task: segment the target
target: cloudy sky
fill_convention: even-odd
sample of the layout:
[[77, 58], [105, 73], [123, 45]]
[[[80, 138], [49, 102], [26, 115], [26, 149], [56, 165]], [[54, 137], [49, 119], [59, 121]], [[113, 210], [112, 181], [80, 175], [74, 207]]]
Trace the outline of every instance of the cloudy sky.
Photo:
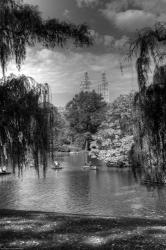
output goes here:
[[[54, 51], [50, 51], [46, 49], [40, 49], [35, 48], [27, 50], [27, 58], [22, 67], [20, 74], [25, 74], [34, 77], [35, 80], [41, 83], [49, 83], [52, 93], [52, 102], [58, 106], [64, 106], [80, 89], [80, 84], [84, 76], [84, 72], [88, 71], [90, 80], [95, 88], [101, 81], [101, 74], [105, 71], [110, 87], [110, 100], [114, 100], [118, 95], [128, 93], [132, 90], [137, 89], [136, 74], [134, 64], [123, 60], [126, 49], [126, 42], [132, 37], [136, 30], [140, 29], [147, 26], [152, 26], [156, 22], [166, 22], [166, 0], [24, 0], [24, 2], [39, 6], [39, 10], [41, 11], [44, 18], [53, 17], [63, 20], [68, 20], [77, 24], [84, 23], [88, 24], [95, 39], [95, 44], [92, 48], [77, 49], [68, 45], [63, 50], [58, 48]], [[14, 63], [11, 63], [8, 68], [8, 74], [12, 73], [18, 73]], [[124, 64], [123, 71], [120, 70], [121, 61]]]

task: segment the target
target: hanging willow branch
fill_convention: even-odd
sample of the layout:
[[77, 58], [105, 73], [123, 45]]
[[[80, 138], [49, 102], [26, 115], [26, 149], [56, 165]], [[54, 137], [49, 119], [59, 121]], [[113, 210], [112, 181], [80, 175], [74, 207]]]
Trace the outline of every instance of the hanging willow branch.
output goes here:
[[21, 3], [23, 1], [5, 0], [1, 0], [0, 3], [0, 61], [3, 73], [4, 75], [7, 64], [11, 59], [15, 58], [15, 61], [18, 68], [20, 68], [21, 64], [26, 56], [26, 46], [35, 46], [36, 43], [39, 43], [45, 47], [53, 49], [57, 46], [63, 47], [69, 39], [72, 39], [74, 44], [77, 46], [87, 46], [92, 45], [92, 39], [89, 32], [88, 27], [84, 24], [80, 25], [76, 25], [71, 23], [64, 22], [60, 22], [56, 19], [50, 19], [46, 20], [42, 19], [41, 14], [36, 6]]
[[0, 155], [0, 163], [5, 163], [11, 158], [14, 167], [16, 165], [21, 166], [26, 160], [27, 155], [31, 154], [35, 161], [35, 165], [37, 166], [40, 159], [43, 164], [46, 164], [47, 155], [45, 155], [53, 149], [50, 148], [51, 142], [51, 132], [54, 125], [54, 109], [48, 106], [48, 85], [41, 85], [37, 84], [32, 86], [32, 79], [24, 76], [19, 77], [13, 77], [8, 79], [4, 84], [0, 85]]
[[[166, 133], [166, 86], [165, 82], [166, 76], [166, 66], [164, 64], [165, 55], [164, 48], [166, 40], [166, 24], [157, 23], [153, 28], [144, 29], [138, 33], [137, 37], [131, 44], [129, 54], [130, 59], [133, 55], [137, 57], [136, 66], [138, 77], [139, 92], [137, 93], [134, 101], [135, 111], [135, 143], [136, 153], [139, 157], [139, 161], [145, 172], [145, 180], [157, 183], [165, 183], [166, 177], [166, 139], [165, 137]], [[153, 63], [155, 67], [153, 74], [153, 81], [148, 87], [148, 74], [150, 70], [151, 63]]]
[[165, 57], [166, 54], [162, 51], [162, 46], [166, 41], [166, 24], [158, 23], [153, 27], [155, 28], [146, 28], [138, 32], [136, 39], [135, 39], [130, 43], [129, 56], [130, 59], [135, 56], [137, 57], [137, 62], [136, 62], [138, 77], [138, 82], [140, 91], [142, 91], [145, 89], [148, 77], [148, 73], [150, 69], [151, 62], [153, 61], [156, 67], [158, 67]]

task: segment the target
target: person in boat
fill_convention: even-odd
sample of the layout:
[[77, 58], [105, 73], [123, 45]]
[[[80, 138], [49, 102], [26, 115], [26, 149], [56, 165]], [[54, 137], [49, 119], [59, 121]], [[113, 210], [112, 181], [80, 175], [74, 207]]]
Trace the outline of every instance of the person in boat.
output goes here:
[[55, 167], [59, 167], [60, 165], [61, 164], [57, 161], [54, 161]]
[[98, 169], [97, 168], [96, 165], [94, 165], [92, 161], [89, 161], [89, 167], [94, 170]]
[[93, 166], [92, 161], [89, 161], [89, 166], [92, 167]]
[[7, 170], [7, 169], [5, 165], [2, 167], [2, 171], [3, 173], [8, 171]]

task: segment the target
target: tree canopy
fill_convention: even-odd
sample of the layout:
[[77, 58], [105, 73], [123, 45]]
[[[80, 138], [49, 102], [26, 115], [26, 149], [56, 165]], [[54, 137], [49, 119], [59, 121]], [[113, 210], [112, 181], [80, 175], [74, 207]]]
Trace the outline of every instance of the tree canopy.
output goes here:
[[47, 106], [45, 101], [48, 95], [48, 85], [41, 85], [31, 86], [31, 82], [30, 79], [24, 76], [16, 77], [12, 76], [12, 78], [9, 77], [5, 82], [6, 83], [0, 85], [0, 153], [0, 164], [3, 164], [12, 159], [14, 167], [17, 163], [19, 167], [25, 162], [26, 154], [30, 154], [35, 158], [35, 162], [36, 166], [38, 163], [39, 155], [44, 165], [46, 162], [46, 152], [49, 151], [50, 143], [49, 145], [50, 132], [54, 123], [54, 116], [52, 110]]
[[128, 95], [121, 95], [112, 103], [108, 107], [106, 114], [106, 120], [102, 122], [99, 128], [97, 133], [93, 136], [93, 140], [91, 144], [91, 156], [94, 156], [101, 160], [105, 161], [108, 166], [126, 166], [129, 164], [128, 159], [128, 154], [133, 142], [133, 133], [132, 129], [133, 125], [132, 111], [132, 107], [133, 93]]
[[44, 47], [53, 49], [57, 46], [63, 47], [68, 40], [72, 39], [74, 44], [77, 46], [87, 46], [92, 44], [92, 38], [90, 37], [90, 33], [87, 26], [85, 24], [77, 25], [70, 23], [65, 22], [61, 22], [56, 19], [49, 19], [45, 20], [42, 18], [37, 6], [25, 4], [20, 0], [1, 0], [0, 3], [0, 61], [3, 73], [4, 75], [7, 64], [10, 60], [14, 58], [16, 63], [17, 67], [20, 68], [22, 62], [26, 56], [26, 46], [35, 46], [36, 43], [40, 43]]
[[96, 133], [99, 127], [105, 116], [106, 104], [103, 99], [101, 95], [98, 94], [94, 91], [90, 92], [81, 92], [72, 99], [66, 106], [66, 117], [69, 122], [70, 128], [71, 130], [77, 134], [87, 136], [91, 135]]
[[129, 54], [129, 58], [132, 58], [133, 56], [137, 56], [136, 67], [138, 75], [138, 83], [140, 91], [144, 91], [147, 85], [148, 79], [148, 72], [150, 71], [150, 67], [153, 60], [154, 65], [158, 68], [165, 57], [165, 52], [163, 49], [164, 44], [165, 46], [166, 38], [166, 24], [164, 23], [157, 23], [154, 27], [150, 28], [146, 28], [139, 31], [138, 32], [136, 38], [131, 41], [130, 45]]

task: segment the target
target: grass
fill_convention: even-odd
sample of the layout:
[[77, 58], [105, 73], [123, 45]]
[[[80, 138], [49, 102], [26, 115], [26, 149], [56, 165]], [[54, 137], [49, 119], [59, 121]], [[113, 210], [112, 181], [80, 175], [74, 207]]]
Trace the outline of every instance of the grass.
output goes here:
[[116, 249], [114, 250], [123, 249], [162, 249], [166, 249], [166, 220], [139, 218], [127, 218], [125, 217], [117, 218], [77, 215], [68, 215], [52, 213], [25, 211], [4, 210], [0, 210], [0, 249], [69, 249], [73, 250], [78, 249]]

